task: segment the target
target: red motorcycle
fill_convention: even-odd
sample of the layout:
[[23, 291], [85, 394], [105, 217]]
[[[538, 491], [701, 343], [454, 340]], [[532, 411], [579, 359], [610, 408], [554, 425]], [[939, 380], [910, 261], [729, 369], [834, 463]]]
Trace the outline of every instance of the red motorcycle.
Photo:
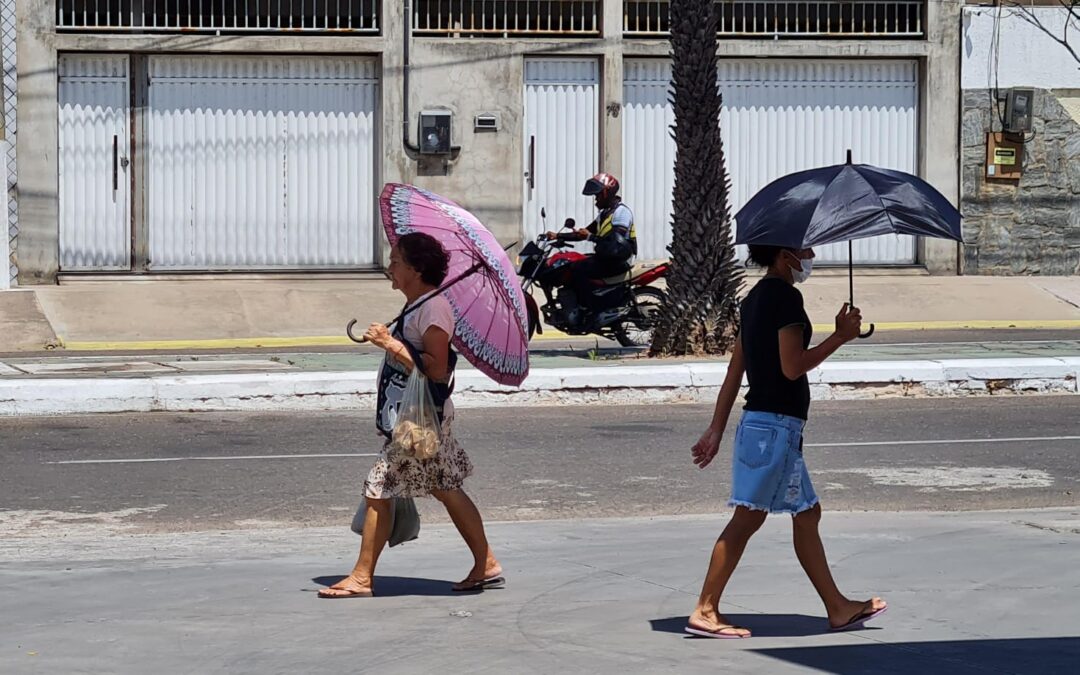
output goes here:
[[[569, 335], [596, 335], [617, 341], [624, 347], [646, 346], [651, 343], [655, 317], [666, 297], [664, 291], [650, 284], [667, 275], [670, 268], [669, 263], [637, 264], [623, 274], [597, 280], [589, 302], [580, 302], [573, 287], [571, 275], [571, 266], [587, 257], [578, 251], [566, 250], [574, 245], [561, 235], [551, 242], [542, 235], [521, 250], [518, 274], [521, 278], [529, 317], [529, 337], [543, 332], [540, 312], [547, 324]], [[567, 307], [581, 307], [581, 318], [572, 324], [567, 315]], [[544, 304], [538, 307], [531, 290], [538, 285], [544, 296]]]

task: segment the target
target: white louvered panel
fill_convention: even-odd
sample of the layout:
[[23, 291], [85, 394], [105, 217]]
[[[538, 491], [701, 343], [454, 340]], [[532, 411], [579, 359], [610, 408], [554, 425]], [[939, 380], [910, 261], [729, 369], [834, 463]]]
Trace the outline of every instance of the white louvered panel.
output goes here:
[[669, 132], [674, 121], [673, 108], [669, 101], [670, 64], [667, 60], [630, 61], [625, 63], [624, 84], [623, 136], [623, 197], [634, 213], [640, 260], [659, 260], [668, 258], [667, 246], [671, 243], [672, 192], [674, 185], [675, 144]]
[[59, 167], [58, 180], [60, 221], [59, 228], [60, 268], [65, 271], [125, 270], [130, 268], [130, 178], [128, 161], [130, 144], [129, 126], [130, 104], [128, 81], [128, 59], [124, 56], [68, 55], [59, 59]]
[[330, 59], [299, 57], [157, 57], [150, 59], [150, 120], [148, 126], [150, 264], [153, 269], [257, 269], [354, 267], [375, 262], [374, 114], [377, 90], [376, 62], [371, 59]]
[[524, 181], [524, 236], [531, 240], [546, 229], [541, 217], [541, 208], [547, 211], [547, 229], [558, 230], [566, 218], [573, 217], [582, 228], [596, 216], [592, 198], [583, 196], [581, 191], [585, 181], [598, 172], [598, 62], [593, 60], [547, 59], [530, 59], [525, 61], [525, 118], [524, 151], [525, 173], [530, 170], [530, 144], [534, 154], [533, 166], [534, 187], [530, 189], [528, 176]]
[[[848, 148], [852, 149], [854, 161], [915, 173], [917, 165], [917, 70], [913, 61], [806, 61], [753, 59], [719, 61], [719, 82], [724, 99], [720, 120], [728, 169], [732, 183], [731, 206], [733, 214], [760, 189], [776, 178], [796, 171], [843, 162]], [[626, 96], [624, 156], [628, 203], [636, 209], [639, 235], [650, 255], [657, 255], [670, 240], [670, 201], [674, 145], [667, 131], [673, 120], [670, 104], [658, 107], [666, 97], [671, 68], [666, 61], [627, 61], [624, 79]], [[909, 237], [888, 236], [855, 241], [855, 262], [862, 264], [907, 264], [915, 261], [915, 241]], [[847, 244], [819, 247], [818, 263], [847, 262]], [[648, 161], [650, 157], [663, 157], [663, 164]]]

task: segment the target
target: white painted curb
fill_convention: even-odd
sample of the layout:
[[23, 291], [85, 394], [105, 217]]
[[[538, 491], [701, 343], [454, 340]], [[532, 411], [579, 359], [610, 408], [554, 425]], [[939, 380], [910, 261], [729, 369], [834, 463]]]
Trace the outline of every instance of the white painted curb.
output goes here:
[[[169, 411], [308, 411], [374, 409], [376, 394], [375, 372], [322, 372], [174, 375], [97, 378], [0, 378], [0, 416]], [[816, 400], [831, 400], [917, 396], [957, 396], [1036, 393], [1079, 394], [1080, 357], [1060, 358], [986, 359], [923, 361], [839, 362], [825, 364], [810, 374], [811, 392]], [[696, 402], [713, 400], [726, 374], [726, 363], [688, 363], [652, 366], [608, 366], [535, 370], [520, 388], [497, 385], [474, 369], [459, 372], [454, 400], [460, 408], [595, 403], [647, 404], [665, 402]]]

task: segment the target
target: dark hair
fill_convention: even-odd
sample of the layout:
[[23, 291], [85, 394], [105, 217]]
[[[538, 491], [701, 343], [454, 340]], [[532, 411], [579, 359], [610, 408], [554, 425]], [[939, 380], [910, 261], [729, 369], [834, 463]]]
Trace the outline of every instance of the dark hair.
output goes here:
[[441, 244], [433, 237], [424, 233], [415, 232], [401, 236], [398, 240], [396, 245], [405, 263], [420, 273], [422, 281], [426, 284], [433, 286], [438, 286], [442, 284], [448, 274], [449, 256]]
[[753, 244], [748, 246], [749, 253], [748, 262], [762, 268], [768, 268], [774, 264], [782, 252], [787, 251], [795, 251], [789, 248], [769, 245]]

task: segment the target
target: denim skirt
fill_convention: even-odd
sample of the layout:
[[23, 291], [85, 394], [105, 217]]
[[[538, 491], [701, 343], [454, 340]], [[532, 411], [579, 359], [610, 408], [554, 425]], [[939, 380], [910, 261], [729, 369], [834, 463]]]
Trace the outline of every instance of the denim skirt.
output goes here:
[[733, 455], [732, 495], [728, 506], [741, 506], [758, 511], [797, 514], [812, 508], [819, 502], [803, 459], [802, 442], [805, 422], [798, 418], [771, 413], [745, 411], [737, 430]]

